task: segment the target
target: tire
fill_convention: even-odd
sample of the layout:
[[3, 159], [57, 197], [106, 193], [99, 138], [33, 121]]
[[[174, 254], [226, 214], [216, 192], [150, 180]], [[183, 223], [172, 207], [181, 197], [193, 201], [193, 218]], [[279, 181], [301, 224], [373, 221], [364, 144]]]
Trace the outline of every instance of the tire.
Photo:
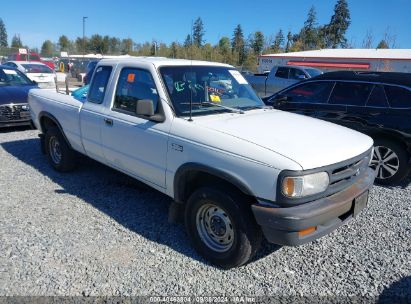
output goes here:
[[253, 257], [260, 247], [262, 236], [261, 230], [252, 216], [251, 208], [244, 201], [244, 197], [232, 191], [223, 190], [218, 188], [204, 187], [198, 189], [190, 196], [185, 209], [185, 225], [194, 247], [201, 255], [214, 264], [226, 269], [240, 266], [248, 262]]
[[371, 163], [371, 167], [376, 171], [376, 183], [383, 185], [392, 185], [396, 184], [400, 182], [407, 176], [409, 171], [408, 156], [406, 149], [399, 143], [394, 141], [383, 138], [378, 138], [374, 140], [374, 153], [373, 158]]
[[52, 127], [47, 130], [45, 137], [45, 148], [48, 159], [53, 168], [57, 171], [62, 172], [66, 172], [70, 171], [74, 169], [76, 164], [76, 156], [75, 152], [71, 149], [63, 136], [60, 131], [57, 127]]

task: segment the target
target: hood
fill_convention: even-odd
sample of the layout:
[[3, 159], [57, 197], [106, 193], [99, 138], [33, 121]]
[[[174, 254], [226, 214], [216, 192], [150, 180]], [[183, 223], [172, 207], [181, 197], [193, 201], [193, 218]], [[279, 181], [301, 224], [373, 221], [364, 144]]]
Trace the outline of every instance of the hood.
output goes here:
[[195, 117], [194, 122], [202, 126], [254, 144], [289, 158], [298, 163], [304, 170], [316, 168], [340, 162], [355, 157], [371, 148], [373, 141], [370, 137], [358, 132], [341, 126], [305, 116], [277, 110], [261, 110], [248, 111], [243, 114], [228, 115], [226, 114]]
[[30, 89], [37, 88], [37, 86], [25, 85], [23, 86], [0, 86], [0, 106], [1, 104], [20, 103], [27, 103], [28, 101], [27, 102], [28, 93]]

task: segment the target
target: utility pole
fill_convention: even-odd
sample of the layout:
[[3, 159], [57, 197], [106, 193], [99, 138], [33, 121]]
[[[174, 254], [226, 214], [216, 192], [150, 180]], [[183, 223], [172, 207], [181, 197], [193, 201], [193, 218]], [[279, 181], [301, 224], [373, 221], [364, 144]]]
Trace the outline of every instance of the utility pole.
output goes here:
[[84, 17], [83, 15], [83, 57], [84, 59], [85, 51], [85, 20], [89, 17]]

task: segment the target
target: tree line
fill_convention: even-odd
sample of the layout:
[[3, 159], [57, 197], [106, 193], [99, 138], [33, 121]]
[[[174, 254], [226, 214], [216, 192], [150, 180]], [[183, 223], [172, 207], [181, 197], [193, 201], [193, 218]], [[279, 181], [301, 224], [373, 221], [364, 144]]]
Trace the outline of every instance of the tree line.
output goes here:
[[[129, 38], [123, 39], [106, 35], [95, 34], [90, 37], [78, 37], [74, 40], [70, 40], [66, 35], [61, 35], [56, 43], [49, 40], [43, 42], [40, 52], [42, 56], [47, 57], [58, 56], [62, 50], [71, 54], [94, 53], [115, 55], [126, 54], [137, 56], [161, 56], [175, 58], [185, 58], [223, 62], [247, 69], [255, 70], [257, 62], [257, 56], [262, 54], [300, 51], [327, 48], [348, 48], [353, 47], [346, 37], [346, 33], [351, 23], [350, 11], [346, 0], [337, 0], [329, 24], [318, 25], [316, 9], [312, 6], [302, 27], [297, 33], [285, 32], [281, 29], [274, 35], [267, 36], [260, 30], [246, 36], [240, 23], [234, 29], [231, 37], [223, 36], [215, 45], [205, 41], [205, 25], [199, 16], [192, 25], [192, 32], [186, 36], [183, 42], [175, 41], [168, 44], [154, 40], [150, 42], [138, 43]], [[377, 48], [395, 47], [395, 36], [386, 33], [383, 39], [378, 43]], [[7, 33], [3, 22], [0, 18], [0, 47], [7, 47]], [[368, 30], [363, 42], [363, 48], [373, 48], [373, 34]], [[20, 37], [17, 33], [12, 39], [10, 47], [17, 48], [24, 47]]]

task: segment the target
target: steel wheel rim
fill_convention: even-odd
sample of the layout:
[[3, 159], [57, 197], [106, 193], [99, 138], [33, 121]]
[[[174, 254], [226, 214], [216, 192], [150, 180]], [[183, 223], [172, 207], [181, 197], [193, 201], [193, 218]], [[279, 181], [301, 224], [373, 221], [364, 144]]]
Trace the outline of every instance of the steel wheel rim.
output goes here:
[[58, 139], [54, 136], [50, 138], [49, 143], [49, 150], [52, 161], [56, 164], [59, 164], [61, 161], [62, 156], [60, 146]]
[[383, 146], [375, 146], [372, 160], [370, 166], [374, 169], [376, 173], [376, 177], [379, 179], [385, 179], [390, 178], [398, 172], [400, 163], [398, 156], [393, 150], [387, 147]]
[[200, 207], [197, 212], [196, 219], [196, 227], [199, 235], [203, 242], [211, 249], [218, 252], [225, 252], [229, 250], [232, 246], [234, 242], [234, 229], [231, 220], [225, 211], [221, 208], [211, 203], [207, 203]]

